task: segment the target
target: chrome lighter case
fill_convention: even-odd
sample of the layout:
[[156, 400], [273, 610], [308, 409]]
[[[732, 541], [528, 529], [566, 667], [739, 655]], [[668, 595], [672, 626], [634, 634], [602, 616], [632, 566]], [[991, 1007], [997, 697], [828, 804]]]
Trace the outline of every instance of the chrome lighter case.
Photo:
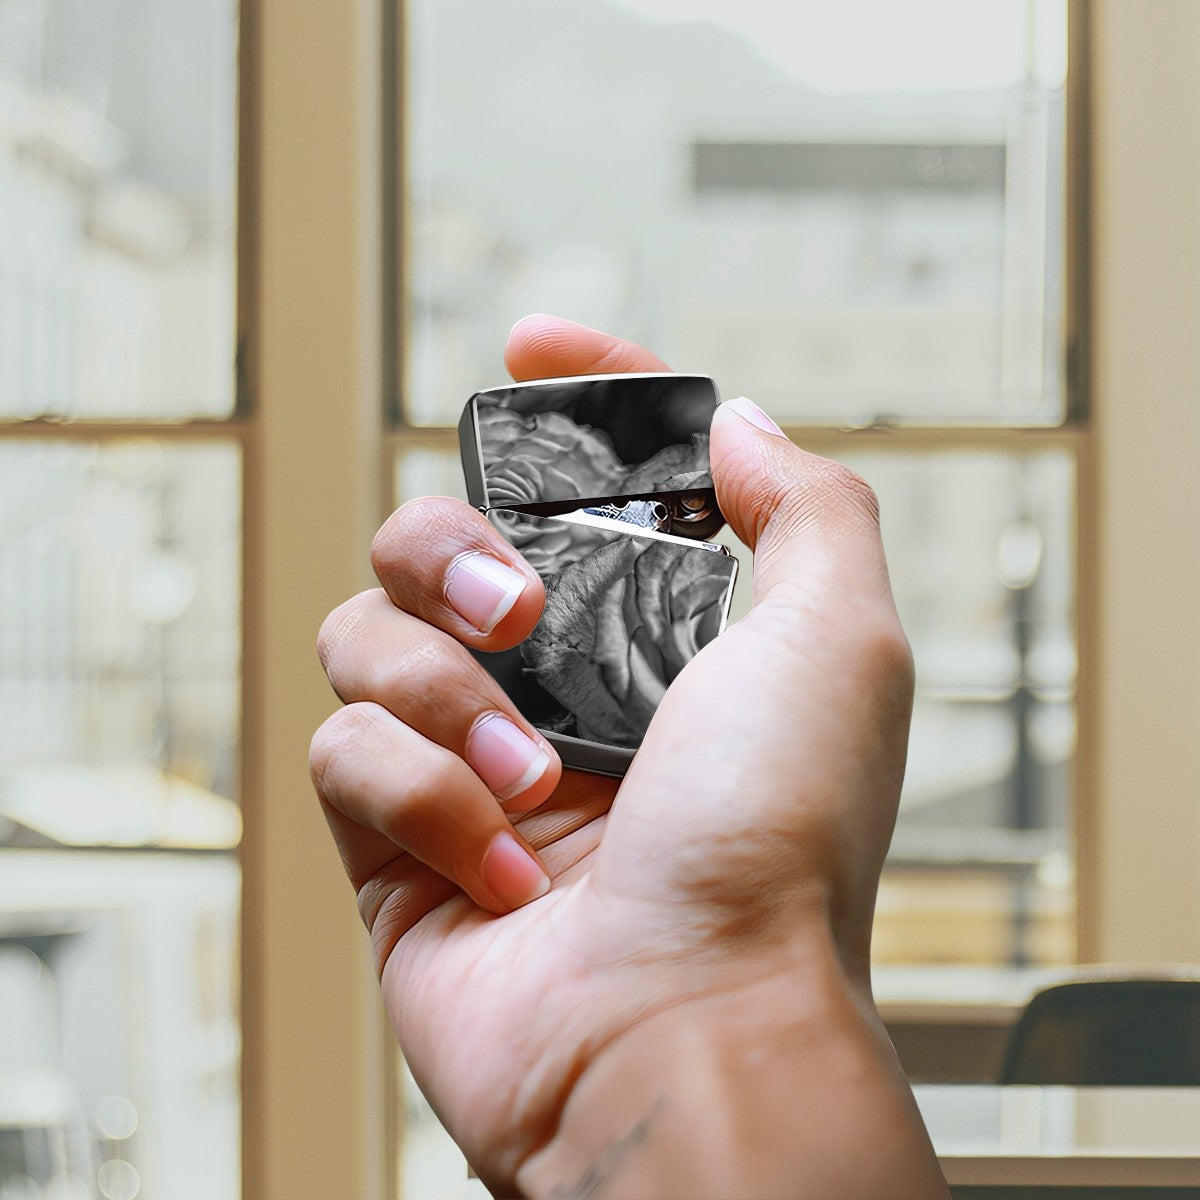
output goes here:
[[524, 714], [556, 748], [566, 766], [617, 776], [624, 775], [666, 688], [685, 664], [725, 627], [738, 563], [724, 547], [706, 541], [723, 525], [712, 484], [708, 448], [709, 427], [720, 396], [708, 377], [670, 374], [574, 376], [507, 386], [477, 393], [468, 401], [458, 430], [468, 497], [541, 576], [546, 588], [546, 610], [532, 634], [514, 650], [476, 655]]

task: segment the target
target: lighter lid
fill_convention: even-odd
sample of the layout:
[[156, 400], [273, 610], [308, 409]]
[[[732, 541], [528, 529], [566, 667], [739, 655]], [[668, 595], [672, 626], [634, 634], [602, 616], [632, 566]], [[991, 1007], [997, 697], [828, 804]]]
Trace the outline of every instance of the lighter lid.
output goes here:
[[712, 489], [708, 433], [720, 397], [715, 382], [707, 376], [662, 373], [567, 377], [506, 386], [475, 393], [466, 405], [458, 431], [469, 502], [483, 510], [604, 501]]

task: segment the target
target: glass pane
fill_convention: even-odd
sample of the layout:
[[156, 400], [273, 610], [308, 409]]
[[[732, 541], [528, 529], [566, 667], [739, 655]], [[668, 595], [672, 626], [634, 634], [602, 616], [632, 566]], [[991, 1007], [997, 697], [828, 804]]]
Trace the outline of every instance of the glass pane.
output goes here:
[[[1074, 889], [1069, 835], [1075, 726], [1074, 553], [1074, 473], [1070, 456], [947, 452], [927, 454], [855, 454], [840, 456], [874, 486], [881, 500], [883, 531], [896, 600], [916, 658], [918, 683], [907, 775], [896, 833], [877, 912], [875, 956], [882, 962], [1048, 963], [1072, 960]], [[397, 459], [396, 501], [432, 493], [463, 495], [457, 452], [450, 448], [408, 450]], [[719, 539], [734, 548], [743, 563], [730, 620], [748, 611], [752, 571], [749, 555], [726, 530]]]
[[234, 231], [236, 4], [195, 0], [7, 0], [0, 4], [0, 271], [0, 417], [52, 416], [185, 418], [229, 415], [234, 399]]
[[466, 491], [457, 443], [448, 443], [443, 447], [424, 447], [401, 450], [394, 463], [394, 504], [399, 505], [411, 499], [429, 495], [447, 496], [466, 501]]
[[884, 537], [896, 600], [917, 661], [918, 689], [901, 811], [877, 912], [875, 952], [878, 961], [1046, 963], [1071, 961], [1074, 954], [1074, 894], [1070, 843], [1071, 782], [1075, 732], [1074, 545], [1074, 471], [1068, 455], [1010, 456], [975, 452], [934, 455], [847, 455], [844, 460], [872, 483], [880, 497]]
[[[239, 1194], [238, 1037], [236, 983], [240, 818], [238, 811], [241, 509], [240, 448], [232, 443], [184, 445], [147, 441], [102, 445], [23, 441], [0, 442], [0, 798], [0, 1097], [26, 1133], [21, 1154], [0, 1153], [0, 1192], [45, 1168], [59, 1185], [74, 1175], [92, 1190], [55, 1195], [156, 1196], [187, 1200]], [[44, 1162], [26, 1150], [40, 1138], [52, 1149]]]
[[678, 369], [714, 375], [726, 396], [747, 393], [781, 420], [799, 423], [936, 422], [1051, 423], [1062, 420], [1065, 5], [1062, 0], [994, 0], [966, 5], [947, 0], [775, 3], [768, 0], [609, 0], [586, 6], [529, 6], [517, 0], [414, 0], [408, 5], [407, 288], [406, 419], [417, 424], [453, 424], [470, 393], [504, 381], [498, 351], [513, 320], [530, 311], [551, 311], [643, 341]]

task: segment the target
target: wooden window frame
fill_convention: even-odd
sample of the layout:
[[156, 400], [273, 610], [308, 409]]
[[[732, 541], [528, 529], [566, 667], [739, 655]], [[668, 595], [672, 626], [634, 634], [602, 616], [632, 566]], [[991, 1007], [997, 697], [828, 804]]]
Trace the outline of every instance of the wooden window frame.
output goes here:
[[385, 508], [381, 457], [383, 330], [383, 0], [331, 5], [320, 0], [242, 0], [240, 130], [239, 383], [249, 426], [246, 447], [243, 919], [243, 1195], [254, 1200], [288, 1200], [300, 1196], [343, 1196], [379, 1200], [396, 1195], [400, 1130], [398, 1056], [384, 1017], [366, 938], [307, 776], [307, 745], [317, 726], [337, 705], [315, 658], [315, 635], [325, 614], [355, 591], [372, 585], [368, 546]]
[[381, 0], [332, 5], [311, 0], [240, 0], [236, 406], [229, 419], [0, 420], [0, 441], [69, 441], [80, 445], [151, 441], [172, 445], [233, 444], [242, 462], [241, 794], [242, 802], [241, 1032], [242, 1196], [259, 1200], [328, 1196], [383, 1200], [397, 1194], [399, 1126], [398, 1054], [385, 1022], [367, 940], [307, 775], [307, 744], [316, 727], [337, 705], [315, 658], [315, 634], [324, 615], [357, 588], [371, 585], [368, 546], [385, 506], [381, 455], [382, 273]]

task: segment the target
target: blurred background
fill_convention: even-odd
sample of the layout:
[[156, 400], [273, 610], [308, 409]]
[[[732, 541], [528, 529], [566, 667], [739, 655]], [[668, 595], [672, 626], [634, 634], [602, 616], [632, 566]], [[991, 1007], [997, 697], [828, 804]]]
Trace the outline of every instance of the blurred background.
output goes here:
[[[675, 368], [713, 375], [725, 396], [749, 394], [804, 444], [853, 465], [879, 492], [893, 586], [918, 662], [917, 706], [900, 820], [880, 895], [875, 944], [880, 992], [906, 1066], [986, 1076], [996, 1051], [997, 1008], [1077, 959], [1123, 959], [1136, 942], [1103, 922], [1125, 892], [1105, 756], [1146, 740], [1120, 720], [1114, 682], [1151, 669], [1126, 634], [1147, 627], [1145, 599], [1118, 633], [1106, 683], [1079, 652], [1109, 653], [1102, 616], [1124, 602], [1102, 571], [1112, 557], [1105, 464], [1118, 428], [1092, 408], [1089, 381], [1090, 66], [1103, 58], [1087, 35], [1088, 4], [1055, 0], [858, 0], [840, 5], [752, 0], [379, 0], [341, 5], [195, 0], [0, 0], [0, 1199], [468, 1194], [460, 1159], [387, 1046], [350, 901], [307, 793], [306, 738], [330, 706], [311, 649], [321, 613], [363, 585], [369, 532], [395, 504], [428, 492], [463, 495], [453, 426], [469, 394], [504, 381], [500, 352], [511, 323], [529, 311], [551, 311], [646, 343]], [[1171, 731], [1200, 707], [1164, 684], [1130, 694], [1172, 757]], [[322, 1143], [332, 1191], [315, 1177], [306, 1143]], [[1189, 941], [1166, 937], [1146, 953], [1183, 959]], [[958, 1025], [929, 1016], [948, 995], [962, 1001]], [[1192, 27], [1167, 3], [1161, 38]], [[1190, 831], [1179, 861], [1200, 866]]]
[[[0, 777], [0, 1197], [230, 1197], [239, 1191], [237, 959], [239, 807], [241, 451], [236, 439], [183, 437], [180, 422], [229, 416], [234, 407], [237, 6], [189, 0], [0, 0], [0, 419]], [[22, 436], [26, 425], [72, 421], [93, 424], [88, 435]]]
[[[900, 834], [880, 915], [876, 952], [883, 961], [1057, 962], [1073, 955], [1069, 841], [1074, 720], [1073, 460], [1052, 435], [1015, 454], [958, 436], [964, 426], [1059, 428], [1066, 419], [1064, 324], [1066, 6], [1060, 1], [859, 5], [831, 13], [803, 6], [638, 0], [565, 6], [536, 0], [413, 0], [407, 7], [407, 290], [396, 421], [422, 427], [455, 425], [464, 398], [496, 373], [496, 354], [515, 315], [546, 310], [633, 337], [678, 369], [713, 374], [725, 396], [748, 394], [784, 425], [930, 429], [921, 451], [862, 453], [849, 435], [835, 449], [879, 491], [894, 585], [919, 666], [920, 698]], [[400, 446], [396, 495], [463, 494], [452, 438], [434, 448]], [[887, 54], [863, 55], [862, 22], [878, 23]], [[513, 41], [502, 72], [489, 65], [505, 36]]]

